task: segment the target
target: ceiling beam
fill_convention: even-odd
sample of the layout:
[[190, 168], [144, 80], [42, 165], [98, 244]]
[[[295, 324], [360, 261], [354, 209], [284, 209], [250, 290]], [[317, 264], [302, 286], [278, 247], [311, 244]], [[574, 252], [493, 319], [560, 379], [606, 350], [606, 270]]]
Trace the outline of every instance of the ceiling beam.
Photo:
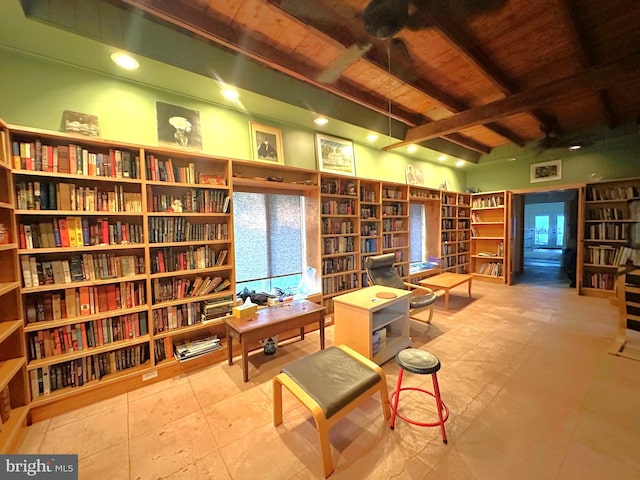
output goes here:
[[544, 105], [552, 102], [559, 97], [566, 96], [567, 92], [576, 93], [585, 90], [601, 89], [627, 79], [633, 76], [638, 77], [640, 70], [640, 50], [621, 59], [591, 67], [558, 80], [523, 91], [485, 105], [462, 112], [450, 118], [440, 120], [409, 129], [406, 133], [403, 141], [382, 148], [388, 150], [409, 144], [419, 142], [458, 131], [473, 126], [495, 121], [501, 118], [528, 110], [537, 105]]
[[[574, 0], [556, 0], [557, 8], [560, 20], [568, 36], [571, 46], [582, 69], [589, 67], [596, 63], [594, 54], [588, 43], [588, 38], [576, 7]], [[616, 126], [616, 117], [609, 99], [607, 92], [601, 90], [596, 93], [596, 98], [604, 121], [611, 130]]]

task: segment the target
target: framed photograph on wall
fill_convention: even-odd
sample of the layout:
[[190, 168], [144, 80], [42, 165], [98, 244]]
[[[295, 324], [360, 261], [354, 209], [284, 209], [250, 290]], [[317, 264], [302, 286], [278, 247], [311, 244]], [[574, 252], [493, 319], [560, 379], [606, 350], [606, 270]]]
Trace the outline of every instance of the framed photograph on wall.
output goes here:
[[99, 136], [98, 116], [66, 110], [63, 113], [63, 119], [64, 131], [70, 133], [76, 133], [91, 136]]
[[176, 146], [186, 148], [191, 148], [201, 150], [202, 146], [200, 123], [200, 115], [199, 111], [186, 108], [157, 101], [156, 104], [157, 122], [158, 140], [159, 145]]
[[316, 153], [318, 164], [318, 169], [322, 172], [342, 174], [355, 176], [355, 165], [353, 143], [349, 140], [318, 133], [315, 134]]
[[560, 180], [562, 177], [562, 159], [537, 163], [530, 165], [530, 182], [533, 183], [551, 181]]
[[260, 124], [250, 121], [252, 159], [254, 160], [272, 163], [284, 164], [283, 144], [282, 133], [280, 129], [273, 127]]
[[415, 185], [424, 186], [424, 178], [423, 173], [421, 168], [410, 164], [406, 166], [406, 178], [407, 184], [411, 185]]

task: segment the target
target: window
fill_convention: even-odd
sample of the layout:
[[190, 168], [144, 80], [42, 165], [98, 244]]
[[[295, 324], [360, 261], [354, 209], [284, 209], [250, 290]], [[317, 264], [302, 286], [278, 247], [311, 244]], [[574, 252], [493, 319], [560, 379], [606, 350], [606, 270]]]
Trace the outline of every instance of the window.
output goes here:
[[410, 247], [409, 252], [409, 260], [410, 264], [424, 262], [427, 258], [426, 250], [425, 211], [424, 203], [409, 203], [409, 233], [410, 231], [409, 243]]
[[297, 288], [303, 269], [303, 234], [304, 230], [303, 205], [303, 197], [296, 195], [242, 192], [233, 192], [234, 208], [234, 234], [237, 290], [241, 290], [246, 287], [250, 290], [270, 292], [272, 288], [278, 287], [286, 291]]

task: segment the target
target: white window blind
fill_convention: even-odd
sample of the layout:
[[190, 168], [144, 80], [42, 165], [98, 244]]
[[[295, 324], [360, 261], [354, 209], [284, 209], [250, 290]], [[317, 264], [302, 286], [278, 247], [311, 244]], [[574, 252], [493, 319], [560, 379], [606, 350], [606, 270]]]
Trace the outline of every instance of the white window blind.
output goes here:
[[426, 242], [425, 233], [425, 211], [424, 204], [420, 203], [410, 203], [409, 208], [409, 233], [410, 231], [409, 243], [410, 247], [409, 252], [409, 262], [412, 263], [421, 262], [426, 260], [426, 255], [425, 248]]

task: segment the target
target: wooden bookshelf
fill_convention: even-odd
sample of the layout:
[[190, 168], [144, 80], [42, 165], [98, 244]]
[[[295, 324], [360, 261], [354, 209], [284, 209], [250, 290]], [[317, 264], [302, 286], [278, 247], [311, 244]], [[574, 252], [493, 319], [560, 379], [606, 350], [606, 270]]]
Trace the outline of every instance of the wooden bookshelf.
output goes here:
[[395, 267], [402, 278], [407, 281], [409, 277], [409, 190], [408, 185], [404, 184], [391, 183], [383, 182], [381, 186], [382, 190], [381, 200], [382, 216], [382, 253], [394, 253], [396, 256]]
[[471, 195], [446, 191], [442, 191], [441, 218], [441, 237], [442, 243], [441, 266], [442, 271], [447, 271], [459, 273], [469, 273], [470, 268], [471, 232]]
[[18, 236], [14, 208], [13, 179], [11, 171], [10, 138], [8, 126], [0, 120], [0, 303], [2, 307], [0, 311], [0, 454], [14, 453], [24, 435], [29, 403], [27, 387], [25, 348], [20, 290], [20, 278], [18, 256]]
[[471, 198], [471, 266], [470, 271], [476, 278], [504, 283], [509, 283], [508, 240], [509, 236], [508, 229], [508, 192], [504, 191], [473, 194]]
[[617, 270], [620, 266], [633, 261], [634, 252], [640, 245], [633, 244], [632, 230], [636, 229], [636, 242], [640, 227], [640, 178], [629, 178], [586, 184], [586, 191], [582, 237], [582, 258], [578, 259], [579, 294], [613, 298], [615, 293]]
[[382, 229], [381, 206], [381, 182], [372, 180], [365, 180], [361, 179], [359, 190], [360, 218], [360, 283], [363, 288], [369, 285], [365, 266], [366, 258], [370, 256], [382, 254]]
[[333, 311], [333, 297], [360, 288], [360, 253], [359, 184], [357, 179], [338, 175], [320, 174], [320, 222], [321, 264], [323, 303], [330, 315]]

